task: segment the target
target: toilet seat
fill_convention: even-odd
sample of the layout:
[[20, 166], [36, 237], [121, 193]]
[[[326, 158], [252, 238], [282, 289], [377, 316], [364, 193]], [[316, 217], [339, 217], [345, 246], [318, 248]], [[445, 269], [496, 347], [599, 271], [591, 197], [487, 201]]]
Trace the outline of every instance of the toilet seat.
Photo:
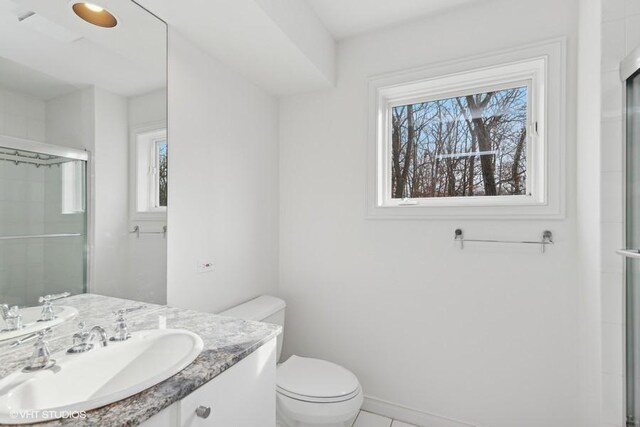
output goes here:
[[324, 360], [302, 357], [293, 355], [285, 362], [278, 366], [277, 373], [277, 393], [299, 401], [315, 403], [326, 403], [343, 402], [355, 398], [361, 392], [359, 383], [355, 375], [348, 370], [341, 366]]
[[302, 395], [291, 392], [277, 387], [277, 392], [281, 395], [286, 396], [290, 398], [304, 402], [315, 403], [333, 403], [347, 401], [352, 399], [356, 397], [360, 392], [360, 388], [356, 389], [355, 391], [348, 395], [337, 397], [315, 397]]

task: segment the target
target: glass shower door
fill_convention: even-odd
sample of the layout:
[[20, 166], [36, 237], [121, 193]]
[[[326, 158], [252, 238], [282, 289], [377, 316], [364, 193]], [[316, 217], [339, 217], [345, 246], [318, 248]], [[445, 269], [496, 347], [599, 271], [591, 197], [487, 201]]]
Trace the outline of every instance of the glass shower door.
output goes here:
[[20, 150], [0, 146], [0, 304], [27, 306], [38, 306], [38, 297], [61, 292], [82, 293], [86, 291], [86, 276], [87, 216], [85, 207], [86, 181], [86, 161], [32, 151]]
[[640, 254], [638, 250], [640, 246], [640, 73], [637, 72], [626, 80], [626, 98], [627, 102], [626, 117], [626, 205], [625, 219], [626, 247], [630, 249], [624, 251], [626, 267], [625, 275], [626, 279], [626, 386], [627, 426], [640, 426]]

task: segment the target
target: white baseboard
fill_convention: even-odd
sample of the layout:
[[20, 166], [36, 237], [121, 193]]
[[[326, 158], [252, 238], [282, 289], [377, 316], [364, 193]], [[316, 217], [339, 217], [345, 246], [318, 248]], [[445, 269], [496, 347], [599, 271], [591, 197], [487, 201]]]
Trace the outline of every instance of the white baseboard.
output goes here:
[[362, 410], [370, 412], [400, 421], [422, 427], [477, 427], [475, 425], [418, 410], [370, 396], [365, 396], [362, 408]]

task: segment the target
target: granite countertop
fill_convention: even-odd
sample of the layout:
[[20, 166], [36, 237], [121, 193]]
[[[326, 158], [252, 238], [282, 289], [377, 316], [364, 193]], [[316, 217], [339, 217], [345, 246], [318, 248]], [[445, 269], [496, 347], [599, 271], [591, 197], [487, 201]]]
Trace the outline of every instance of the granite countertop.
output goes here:
[[[88, 412], [85, 419], [64, 419], [36, 424], [44, 427], [65, 425], [84, 426], [136, 426], [192, 392], [232, 366], [281, 333], [281, 326], [243, 320], [194, 311], [92, 294], [82, 294], [58, 301], [57, 305], [73, 306], [80, 311], [77, 317], [56, 327], [48, 345], [53, 353], [67, 349], [71, 344], [71, 336], [78, 330], [77, 323], [84, 320], [88, 326], [100, 325], [111, 331], [114, 320], [113, 311], [121, 308], [145, 306], [128, 314], [127, 319], [130, 332], [158, 328], [165, 324], [167, 328], [190, 330], [200, 335], [204, 343], [204, 350], [189, 366], [169, 379], [128, 398]], [[10, 349], [5, 342], [0, 348], [0, 379], [25, 366], [33, 350], [31, 343]]]

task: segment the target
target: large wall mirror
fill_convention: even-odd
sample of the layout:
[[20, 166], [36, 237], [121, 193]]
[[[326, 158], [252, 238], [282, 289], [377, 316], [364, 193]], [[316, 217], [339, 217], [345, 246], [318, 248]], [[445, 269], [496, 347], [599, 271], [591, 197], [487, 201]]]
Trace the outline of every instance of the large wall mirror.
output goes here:
[[100, 0], [99, 4], [62, 0], [0, 0], [0, 306], [7, 305], [0, 314], [0, 330], [6, 329], [7, 308], [37, 306], [41, 296], [90, 292], [162, 304], [166, 302], [167, 129], [166, 104], [166, 24], [130, 0]]

